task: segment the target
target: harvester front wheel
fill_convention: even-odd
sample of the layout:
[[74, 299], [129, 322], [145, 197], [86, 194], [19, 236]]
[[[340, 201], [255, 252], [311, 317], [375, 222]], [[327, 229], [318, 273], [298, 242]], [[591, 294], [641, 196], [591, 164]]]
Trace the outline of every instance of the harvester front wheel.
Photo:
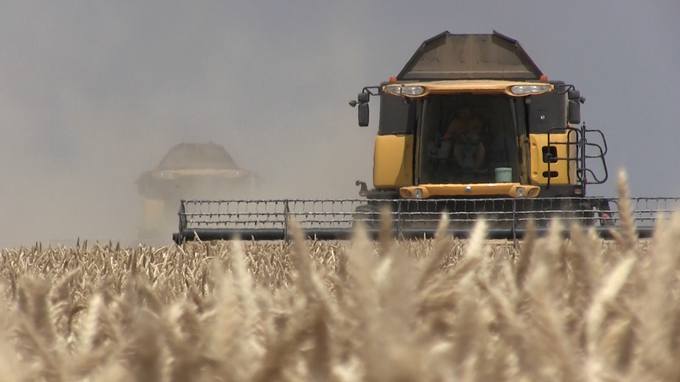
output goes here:
[[564, 223], [569, 225], [574, 222], [583, 227], [589, 227], [594, 226], [598, 223], [599, 219], [593, 207], [589, 202], [582, 201], [565, 200], [561, 206], [561, 212], [557, 215]]

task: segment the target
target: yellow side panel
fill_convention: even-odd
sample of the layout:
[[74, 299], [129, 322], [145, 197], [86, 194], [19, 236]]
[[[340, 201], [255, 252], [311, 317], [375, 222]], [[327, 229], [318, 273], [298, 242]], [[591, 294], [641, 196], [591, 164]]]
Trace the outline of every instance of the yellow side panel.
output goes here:
[[414, 147], [414, 139], [413, 135], [382, 135], [376, 137], [374, 147], [374, 157], [373, 180], [374, 185], [376, 189], [394, 188], [413, 185], [413, 169]]
[[[548, 164], [544, 160], [544, 148], [548, 150], [548, 134], [531, 134], [530, 139], [531, 161], [530, 159], [531, 171], [531, 178], [532, 184], [539, 185], [546, 185], [548, 181]], [[579, 164], [574, 160], [561, 159], [556, 162], [550, 163], [550, 170], [553, 174], [550, 180], [550, 185], [568, 185], [576, 183], [576, 168]], [[550, 134], [551, 146], [555, 147], [558, 158], [567, 158], [576, 159], [575, 134], [564, 133], [564, 134]], [[567, 142], [572, 143], [567, 146]]]
[[[577, 148], [576, 144], [578, 139], [578, 137], [575, 131], [570, 131], [568, 135], [569, 142], [575, 143], [568, 145], [569, 149], [569, 158], [577, 158]], [[580, 164], [578, 161], [569, 161], [569, 183], [573, 184], [577, 183], [577, 169]]]

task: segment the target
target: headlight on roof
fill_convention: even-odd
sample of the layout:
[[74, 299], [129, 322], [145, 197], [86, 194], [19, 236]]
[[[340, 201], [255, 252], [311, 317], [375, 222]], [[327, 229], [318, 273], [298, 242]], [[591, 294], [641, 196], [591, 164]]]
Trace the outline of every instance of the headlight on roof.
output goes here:
[[402, 94], [407, 95], [421, 95], [424, 93], [425, 89], [421, 86], [405, 86], [401, 88], [402, 92]]
[[177, 178], [179, 176], [173, 171], [162, 171], [158, 173], [157, 173], [156, 177], [161, 179], [172, 180]]
[[515, 95], [520, 95], [539, 94], [551, 91], [551, 85], [515, 85], [510, 88], [510, 92]]
[[417, 96], [421, 95], [425, 93], [425, 88], [421, 86], [411, 86], [393, 85], [389, 85], [385, 87], [385, 91], [390, 94], [394, 95]]

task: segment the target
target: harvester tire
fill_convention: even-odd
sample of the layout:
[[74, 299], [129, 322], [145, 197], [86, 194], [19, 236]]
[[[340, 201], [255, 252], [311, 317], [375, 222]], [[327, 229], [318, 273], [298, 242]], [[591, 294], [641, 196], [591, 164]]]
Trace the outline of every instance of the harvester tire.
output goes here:
[[593, 209], [593, 206], [586, 202], [568, 200], [563, 202], [561, 208], [561, 213], [557, 215], [565, 224], [570, 225], [573, 220], [583, 227], [589, 227], [594, 226], [598, 223], [599, 219], [596, 213]]

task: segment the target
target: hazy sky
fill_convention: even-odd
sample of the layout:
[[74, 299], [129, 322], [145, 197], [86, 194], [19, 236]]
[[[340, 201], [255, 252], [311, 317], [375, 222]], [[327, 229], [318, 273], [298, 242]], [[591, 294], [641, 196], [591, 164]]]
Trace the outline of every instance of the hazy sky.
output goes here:
[[354, 179], [371, 180], [373, 140], [377, 126], [377, 102], [373, 103], [372, 124], [368, 129], [357, 127], [356, 110], [347, 105], [365, 85], [375, 85], [398, 72], [424, 40], [446, 30], [455, 33], [491, 33], [493, 29], [518, 40], [548, 77], [574, 83], [587, 99], [581, 113], [588, 126], [605, 131], [609, 145], [608, 163], [611, 176], [608, 186], [591, 187], [590, 193], [613, 196], [617, 169], [626, 167], [634, 196], [680, 195], [680, 153], [675, 144], [680, 141], [680, 40], [680, 1], [540, 1], [487, 2], [433, 1], [382, 1], [289, 2], [159, 1], [75, 2], [4, 1], [0, 5], [0, 125], [2, 129], [0, 172], [0, 246], [13, 246], [57, 238], [123, 239], [134, 234], [139, 218], [140, 201], [134, 182], [141, 172], [153, 168], [172, 145], [182, 142], [215, 142], [224, 146], [242, 167], [259, 172], [274, 188], [271, 196], [357, 197]]

